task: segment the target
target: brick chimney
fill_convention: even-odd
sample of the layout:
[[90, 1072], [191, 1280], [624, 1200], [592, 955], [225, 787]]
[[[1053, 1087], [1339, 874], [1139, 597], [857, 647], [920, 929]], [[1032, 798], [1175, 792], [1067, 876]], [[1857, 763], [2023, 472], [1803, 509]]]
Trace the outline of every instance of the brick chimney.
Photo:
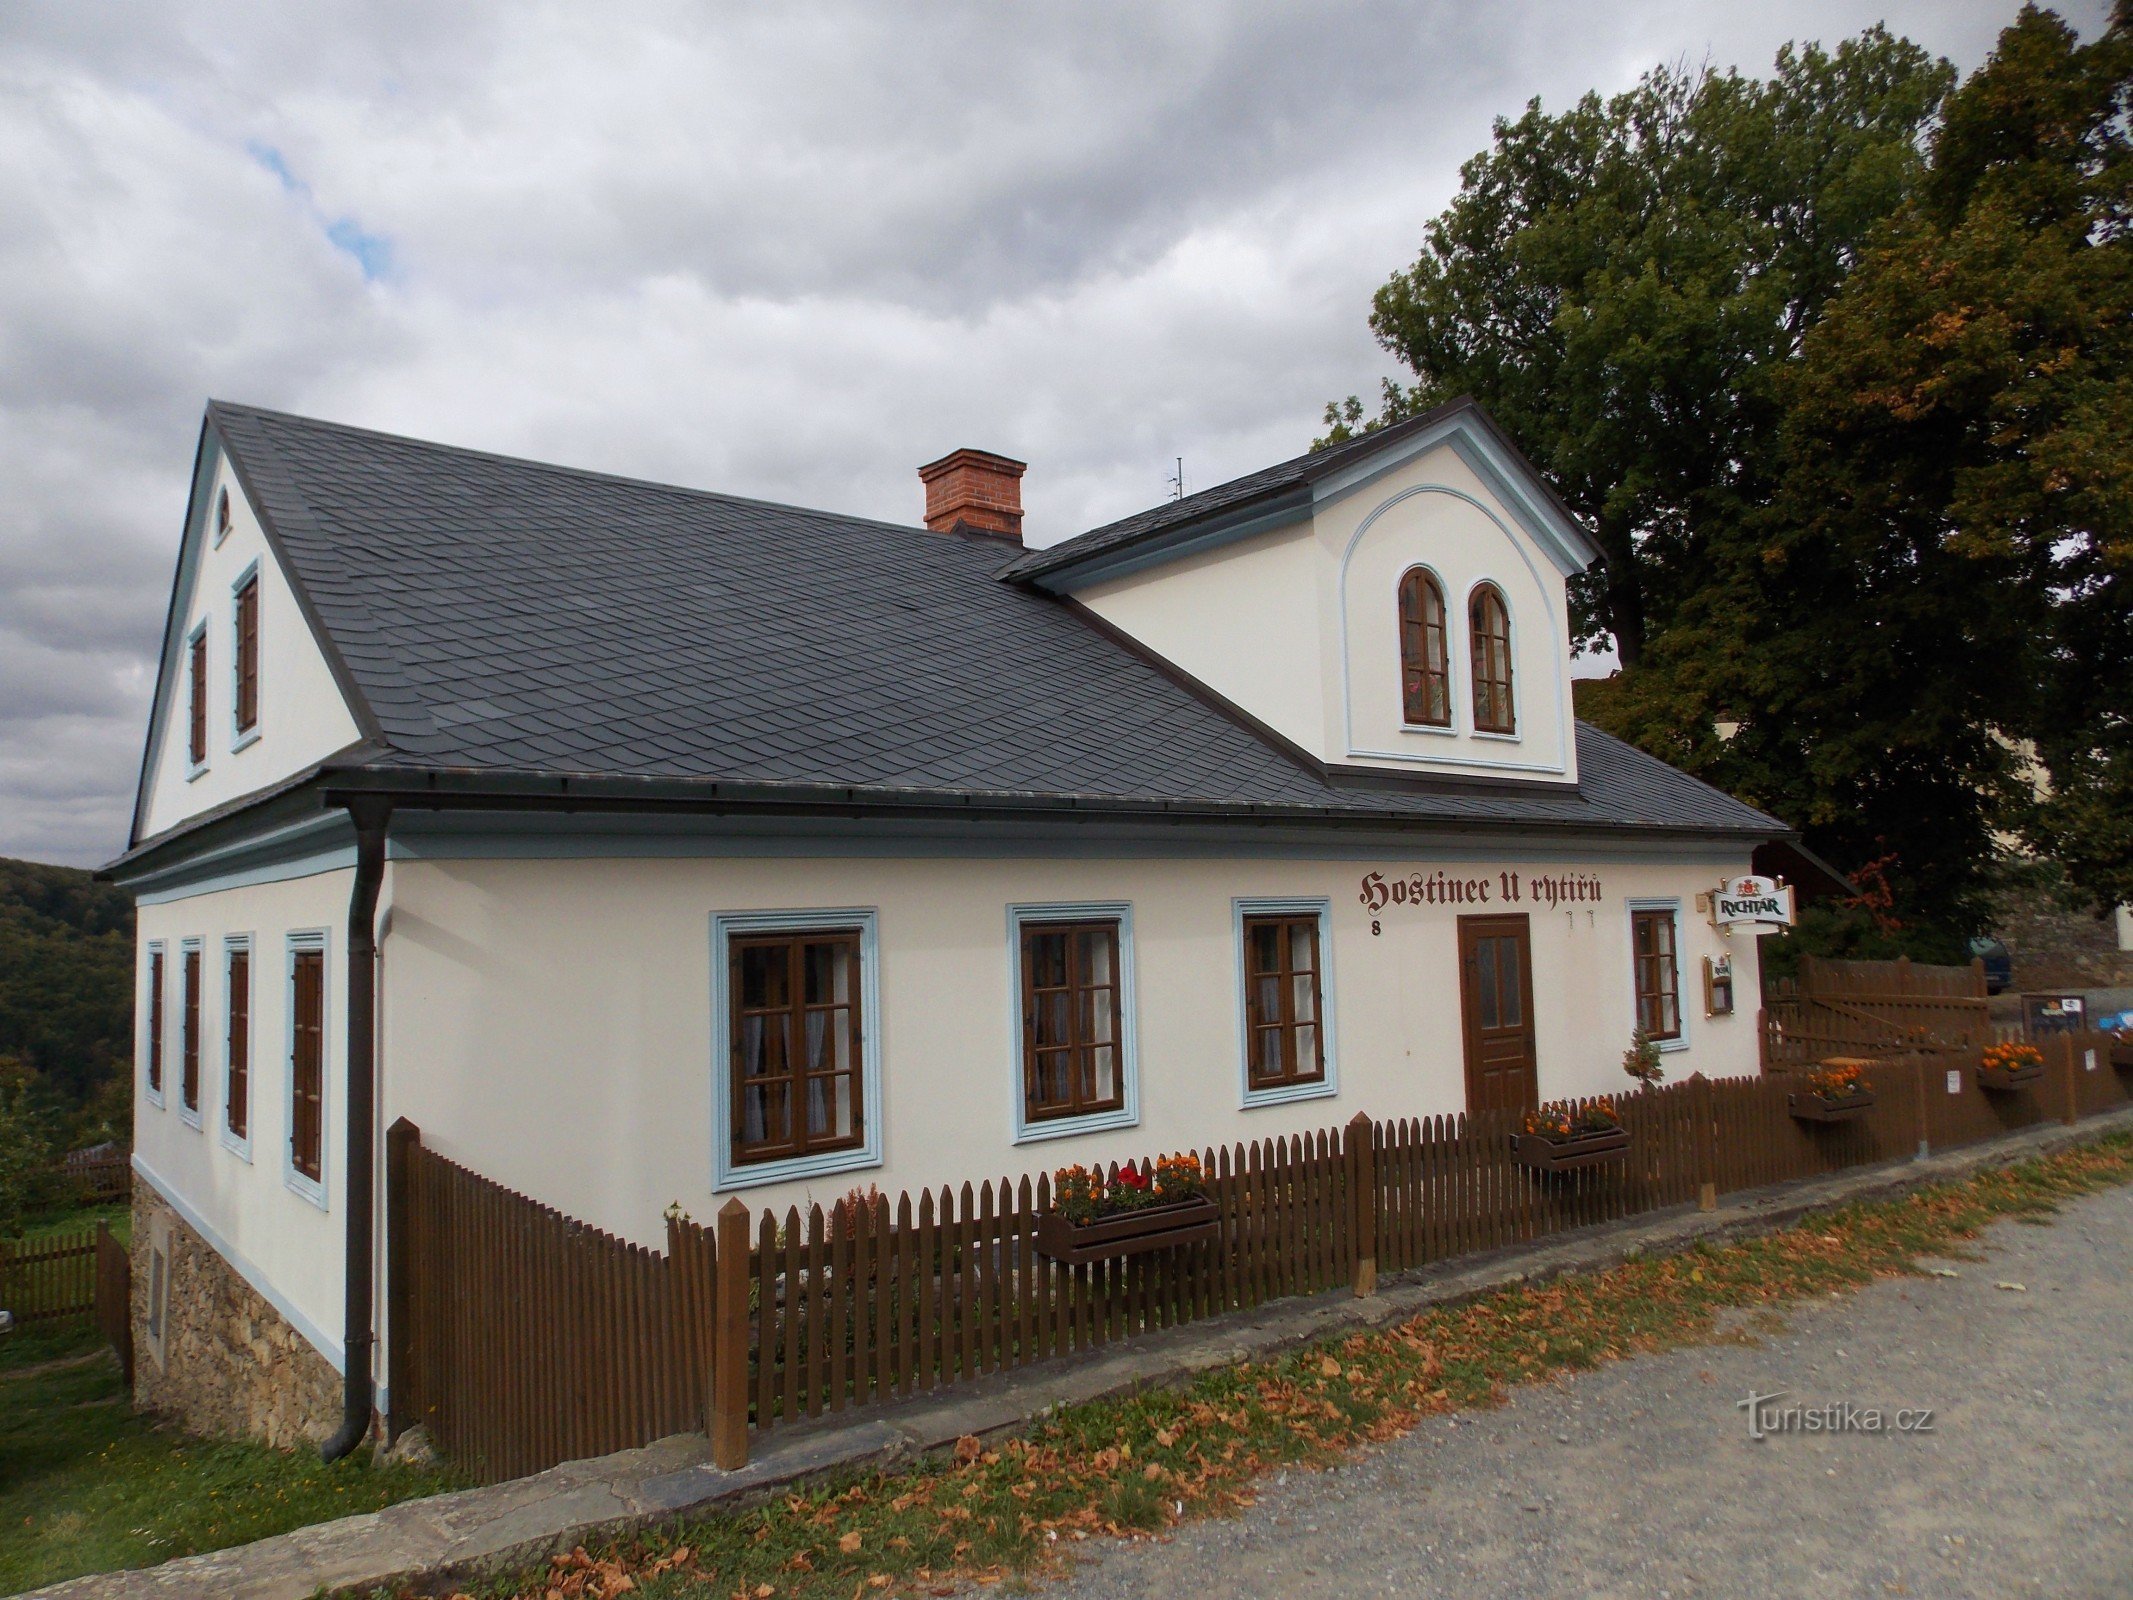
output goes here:
[[1020, 483], [1027, 464], [985, 451], [963, 448], [917, 470], [926, 488], [925, 525], [930, 529], [944, 532], [958, 530], [988, 534], [1020, 545], [1022, 530]]

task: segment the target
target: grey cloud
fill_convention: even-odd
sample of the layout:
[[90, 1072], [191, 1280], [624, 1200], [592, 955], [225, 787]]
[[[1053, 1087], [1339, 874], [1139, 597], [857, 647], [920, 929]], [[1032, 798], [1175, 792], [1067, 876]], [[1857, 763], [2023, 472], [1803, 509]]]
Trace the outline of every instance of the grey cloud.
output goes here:
[[[1758, 70], [1788, 37], [1840, 38], [1878, 18], [1967, 64], [1981, 57], [2013, 3], [1658, 0], [1622, 5], [1426, 3], [705, 7], [695, 2], [436, 6], [425, 0], [200, 0], [88, 5], [30, 2], [0, 9], [0, 852], [89, 863], [122, 845], [202, 401], [215, 394], [473, 445], [874, 515], [916, 516], [915, 464], [966, 442], [1026, 456], [1033, 536], [1048, 541], [1157, 501], [1176, 454], [1198, 487], [1300, 449], [1326, 397], [1371, 388], [1385, 365], [1363, 326], [1370, 290], [1404, 260], [1496, 114], [1625, 84], [1656, 59], [1712, 57]], [[376, 282], [327, 231], [339, 223], [383, 242], [395, 265]]]

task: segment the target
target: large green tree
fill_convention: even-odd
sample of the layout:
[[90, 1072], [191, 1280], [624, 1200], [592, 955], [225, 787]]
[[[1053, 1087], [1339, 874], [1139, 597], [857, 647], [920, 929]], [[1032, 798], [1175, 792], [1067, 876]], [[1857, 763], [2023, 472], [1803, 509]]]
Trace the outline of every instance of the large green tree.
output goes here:
[[[1411, 384], [1387, 383], [1375, 426], [1464, 393], [1482, 399], [1596, 532], [1607, 563], [1577, 598], [1576, 633], [1587, 644], [1609, 637], [1632, 668], [1684, 600], [1707, 583], [1711, 540], [1772, 493], [1779, 405], [1775, 383], [1875, 226], [1901, 203], [1919, 180], [1921, 132], [1953, 80], [1949, 66], [1877, 28], [1828, 52], [1813, 46], [1783, 51], [1767, 81], [1728, 71], [1659, 69], [1613, 100], [1592, 95], [1554, 116], [1534, 102], [1463, 168], [1461, 193], [1427, 228], [1420, 258], [1377, 291], [1370, 325], [1414, 375]], [[1365, 425], [1359, 402], [1328, 408], [1333, 438]]]
[[[1952, 953], [1983, 920], [1998, 828], [2022, 819], [2102, 901], [2129, 895], [2133, 619], [2127, 601], [2133, 450], [2127, 378], [2127, 10], [2086, 46], [2053, 14], [2025, 7], [1981, 70], [1950, 94], [1944, 69], [1876, 30], [1834, 52], [1788, 54], [1768, 84], [1656, 73], [1624, 100], [1503, 126], [1414, 267], [1379, 292], [1377, 329], [1418, 371], [1414, 388], [1389, 387], [1388, 412], [1469, 388], [1505, 417], [1539, 465], [1601, 530], [1609, 571], [1583, 626], [1616, 634], [1627, 670], [1581, 703], [1599, 722], [1799, 824], [1815, 847], [1893, 894], [1887, 913], [1916, 953]], [[1676, 174], [1755, 173], [1762, 182], [1651, 183], [1665, 204], [1634, 213], [1594, 202], [1606, 188], [1583, 174], [1543, 207], [1506, 208], [1508, 161], [1547, 138], [1637, 172], [1641, 151], [1668, 151]], [[1698, 163], [1644, 134], [1653, 106], [1720, 147]], [[1727, 238], [1757, 242], [1736, 276], [1682, 271]], [[2051, 798], [2027, 805], [2025, 746], [2050, 769]], [[1523, 370], [1504, 307], [1522, 307], [1535, 368]], [[1604, 270], [1564, 273], [1567, 234]], [[1504, 281], [1482, 284], [1480, 240]], [[1621, 354], [1581, 341], [1606, 327]]]

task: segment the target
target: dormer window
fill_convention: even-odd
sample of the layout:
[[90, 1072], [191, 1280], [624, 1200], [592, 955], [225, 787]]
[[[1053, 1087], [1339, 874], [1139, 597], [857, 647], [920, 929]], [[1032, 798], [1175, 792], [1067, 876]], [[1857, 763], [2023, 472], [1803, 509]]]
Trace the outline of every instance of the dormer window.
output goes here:
[[1446, 727], [1450, 724], [1449, 650], [1444, 595], [1435, 577], [1422, 568], [1413, 568], [1402, 577], [1399, 590], [1400, 629], [1404, 720], [1408, 725]]
[[1469, 613], [1475, 731], [1507, 735], [1516, 733], [1509, 615], [1502, 594], [1492, 583], [1478, 586], [1470, 596]]

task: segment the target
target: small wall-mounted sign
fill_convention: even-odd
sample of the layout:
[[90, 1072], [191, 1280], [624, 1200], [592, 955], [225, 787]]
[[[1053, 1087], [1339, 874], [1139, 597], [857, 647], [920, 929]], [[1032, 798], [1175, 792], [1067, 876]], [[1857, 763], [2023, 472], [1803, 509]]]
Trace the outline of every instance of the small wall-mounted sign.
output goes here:
[[1732, 1014], [1735, 1008], [1732, 957], [1728, 954], [1715, 958], [1707, 956], [1703, 958], [1704, 991], [1706, 1016], [1712, 1017]]
[[2054, 1034], [2079, 1030], [2085, 1024], [2085, 1004], [2083, 995], [2066, 993], [2024, 993], [2021, 997], [2024, 1032], [2026, 1038], [2033, 1040]]
[[1794, 921], [1793, 894], [1791, 887], [1774, 878], [1755, 875], [1744, 875], [1725, 882], [1712, 898], [1712, 919], [1715, 926], [1728, 931], [1735, 927], [1784, 928], [1792, 926]]
[[2098, 1070], [2098, 1060], [2097, 1051], [2093, 1048], [2088, 1048], [2084, 1050], [2085, 1070], [2091, 1072]]
[[1951, 1095], [1960, 1095], [1962, 1087], [1962, 1073], [1960, 1069], [1950, 1069], [1946, 1074], [1946, 1080], [1947, 1092]]

